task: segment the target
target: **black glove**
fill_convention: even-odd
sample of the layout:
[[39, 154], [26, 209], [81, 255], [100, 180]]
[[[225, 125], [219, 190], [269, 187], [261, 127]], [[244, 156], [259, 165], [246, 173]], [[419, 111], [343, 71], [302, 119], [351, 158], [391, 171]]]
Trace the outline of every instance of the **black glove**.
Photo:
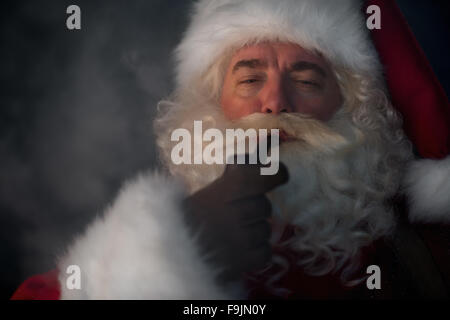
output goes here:
[[222, 270], [218, 280], [224, 281], [237, 280], [243, 273], [262, 269], [271, 260], [271, 249], [269, 241], [271, 232], [271, 227], [268, 219], [271, 214], [271, 205], [265, 193], [288, 181], [288, 173], [286, 168], [281, 162], [278, 173], [274, 175], [260, 175], [261, 164], [242, 164], [228, 165], [223, 175], [212, 183], [189, 197], [185, 200], [186, 220], [193, 233], [198, 236], [201, 248], [212, 264]]

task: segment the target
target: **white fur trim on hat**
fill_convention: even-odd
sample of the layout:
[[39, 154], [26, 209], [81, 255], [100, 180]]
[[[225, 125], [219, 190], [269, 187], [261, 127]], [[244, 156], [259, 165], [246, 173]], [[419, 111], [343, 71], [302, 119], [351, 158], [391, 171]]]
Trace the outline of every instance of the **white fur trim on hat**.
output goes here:
[[404, 183], [410, 206], [409, 211], [409, 221], [429, 223], [450, 223], [450, 156], [442, 160], [432, 160], [428, 159], [415, 161], [409, 166]]
[[178, 86], [188, 85], [193, 78], [200, 75], [228, 48], [237, 48], [241, 47], [250, 41], [259, 40], [280, 40], [296, 43], [309, 50], [317, 50], [332, 62], [361, 73], [365, 72], [378, 76], [381, 69], [377, 54], [371, 42], [361, 9], [361, 1], [353, 0], [200, 0], [195, 5], [190, 25], [176, 50], [177, 68], [177, 82]]

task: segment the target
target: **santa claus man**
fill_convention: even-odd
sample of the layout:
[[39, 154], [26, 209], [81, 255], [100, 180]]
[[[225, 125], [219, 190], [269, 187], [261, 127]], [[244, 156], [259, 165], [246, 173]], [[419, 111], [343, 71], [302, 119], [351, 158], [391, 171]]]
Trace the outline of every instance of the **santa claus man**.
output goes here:
[[[448, 118], [448, 101], [428, 96], [426, 116], [435, 122], [437, 133], [424, 133], [435, 140], [437, 155], [426, 145], [422, 126], [408, 116], [401, 94], [390, 92], [398, 110], [402, 112], [410, 142], [403, 131], [401, 117], [391, 103], [378, 53], [371, 42], [359, 1], [265, 0], [204, 0], [196, 3], [191, 23], [176, 51], [177, 63], [177, 87], [171, 98], [160, 102], [155, 130], [165, 171], [142, 174], [125, 184], [114, 202], [74, 242], [59, 260], [57, 270], [25, 283], [16, 294], [16, 298], [109, 299], [317, 298], [388, 297], [444, 297], [448, 295], [449, 275], [444, 272], [449, 264], [448, 240], [434, 232], [430, 241], [431, 227], [411, 222], [449, 222], [449, 160], [416, 162], [412, 152], [413, 146], [424, 156], [444, 157], [448, 152]], [[276, 175], [261, 175], [261, 164], [180, 164], [173, 161], [172, 152], [176, 142], [170, 138], [175, 129], [183, 128], [195, 135], [194, 121], [202, 121], [203, 130], [214, 128], [224, 133], [229, 128], [278, 129], [280, 133], [280, 165]], [[80, 287], [69, 286], [70, 265], [80, 269]], [[378, 1], [380, 7], [391, 13], [397, 10], [392, 1]], [[397, 16], [387, 13], [382, 29], [398, 22]], [[387, 66], [391, 51], [379, 44], [380, 55]], [[427, 86], [425, 91], [439, 97], [439, 88]], [[29, 289], [32, 282], [41, 284], [41, 293]], [[397, 90], [396, 81], [389, 77], [390, 90]], [[434, 76], [425, 68], [423, 82]], [[408, 101], [412, 109], [423, 98], [416, 96], [417, 101]], [[399, 28], [404, 37], [411, 37], [408, 30]], [[373, 270], [376, 274], [371, 286], [368, 278]], [[192, 144], [192, 159], [197, 156]], [[387, 75], [397, 70], [392, 66]]]

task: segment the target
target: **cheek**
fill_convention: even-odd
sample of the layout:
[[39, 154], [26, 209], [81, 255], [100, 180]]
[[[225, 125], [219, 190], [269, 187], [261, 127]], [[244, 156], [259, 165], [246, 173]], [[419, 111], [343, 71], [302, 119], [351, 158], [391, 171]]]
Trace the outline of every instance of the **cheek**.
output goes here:
[[340, 108], [342, 106], [343, 100], [339, 89], [337, 87], [336, 90], [325, 99], [324, 98], [322, 109], [323, 110], [321, 115], [322, 119], [320, 120], [326, 121], [330, 120], [334, 115]]
[[225, 116], [231, 120], [235, 120], [251, 114], [259, 111], [258, 107], [259, 103], [257, 99], [245, 99], [241, 98], [231, 95], [223, 95], [221, 98], [221, 106]]
[[335, 105], [325, 104], [322, 106], [323, 107], [318, 109], [316, 117], [317, 119], [325, 122], [330, 120], [337, 110], [337, 108]]
[[296, 109], [295, 112], [297, 112], [309, 115], [318, 120], [324, 121], [325, 122], [331, 119], [336, 112], [340, 107], [342, 103], [342, 99], [339, 91], [322, 96], [313, 97], [303, 96], [297, 97], [294, 104]]

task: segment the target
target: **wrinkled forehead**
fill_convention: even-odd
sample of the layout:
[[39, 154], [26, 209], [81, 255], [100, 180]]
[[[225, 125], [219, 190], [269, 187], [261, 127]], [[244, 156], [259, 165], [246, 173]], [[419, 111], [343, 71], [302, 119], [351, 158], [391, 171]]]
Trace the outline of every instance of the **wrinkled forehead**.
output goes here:
[[228, 66], [228, 71], [232, 71], [244, 62], [249, 65], [251, 61], [256, 66], [266, 67], [275, 66], [280, 67], [289, 66], [302, 61], [317, 65], [328, 71], [331, 70], [330, 65], [320, 52], [308, 50], [297, 44], [286, 42], [279, 42], [277, 41], [267, 42], [268, 41], [259, 43], [246, 45], [234, 51], [231, 56], [230, 62]]

